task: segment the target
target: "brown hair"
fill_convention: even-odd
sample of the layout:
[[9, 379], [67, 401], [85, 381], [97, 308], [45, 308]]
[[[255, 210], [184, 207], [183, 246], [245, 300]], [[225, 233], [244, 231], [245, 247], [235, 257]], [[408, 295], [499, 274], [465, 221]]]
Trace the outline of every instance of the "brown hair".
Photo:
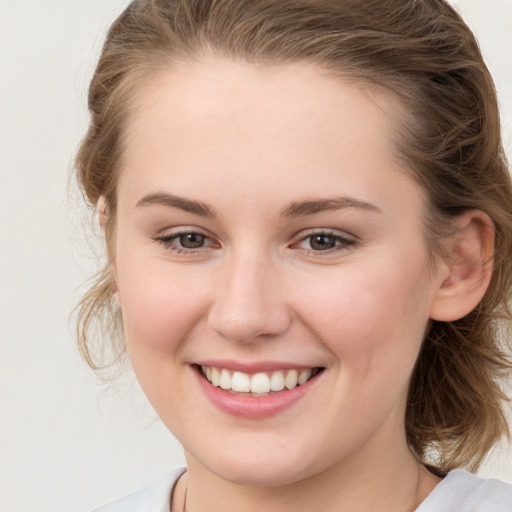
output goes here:
[[[501, 140], [498, 108], [494, 85], [474, 37], [459, 15], [443, 0], [174, 0], [135, 0], [110, 28], [89, 92], [90, 126], [76, 158], [77, 177], [91, 207], [104, 195], [108, 212], [107, 241], [111, 241], [116, 211], [116, 185], [123, 153], [123, 131], [134, 95], [157, 74], [186, 59], [192, 59], [211, 51], [230, 58], [262, 63], [309, 61], [366, 85], [382, 87], [398, 95], [408, 115], [397, 121], [396, 144], [413, 177], [422, 185], [430, 200], [425, 224], [430, 249], [436, 254], [450, 220], [471, 208], [485, 211], [494, 222], [496, 239], [492, 282], [483, 300], [473, 312], [456, 322], [431, 322], [412, 378], [405, 421], [408, 442], [420, 460], [444, 471], [463, 466], [475, 469], [493, 444], [508, 430], [502, 410], [500, 379], [512, 365], [505, 352], [506, 328], [511, 318], [509, 304], [512, 287], [512, 188]], [[91, 366], [98, 369], [105, 344], [93, 347], [95, 333], [109, 333], [117, 356], [122, 355], [121, 317], [114, 304], [109, 261], [78, 307], [78, 334], [81, 351]]]

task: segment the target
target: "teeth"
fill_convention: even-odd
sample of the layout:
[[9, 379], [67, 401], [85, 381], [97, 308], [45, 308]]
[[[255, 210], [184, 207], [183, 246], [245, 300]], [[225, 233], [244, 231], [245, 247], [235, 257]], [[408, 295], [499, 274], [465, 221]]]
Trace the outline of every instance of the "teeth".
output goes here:
[[285, 388], [284, 381], [284, 377], [282, 372], [280, 371], [276, 371], [278, 372], [273, 372], [273, 373], [270, 380], [270, 389], [273, 391], [281, 391]]
[[224, 369], [221, 371], [220, 378], [220, 385], [221, 389], [227, 390], [231, 389], [232, 385], [232, 380], [231, 375], [228, 370]]
[[251, 392], [256, 393], [266, 393], [270, 392], [270, 380], [266, 373], [259, 373], [252, 376], [251, 381]]
[[300, 372], [298, 379], [298, 384], [301, 385], [302, 385], [310, 379], [312, 374], [312, 370], [310, 369], [306, 370], [304, 370]]
[[202, 366], [201, 369], [203, 374], [211, 384], [224, 390], [230, 390], [235, 392], [261, 394], [269, 393], [270, 391], [277, 392], [287, 389], [291, 389], [304, 384], [316, 373], [312, 369], [298, 370], [294, 369], [290, 370], [276, 371], [267, 373], [262, 372], [252, 375], [237, 371], [232, 373], [226, 369]]
[[285, 387], [289, 389], [292, 389], [297, 386], [298, 380], [298, 374], [297, 370], [290, 370], [286, 376], [284, 380]]
[[219, 387], [220, 385], [220, 373], [219, 369], [215, 368], [211, 368], [211, 379], [207, 379], [211, 381], [211, 382], [215, 387]]
[[251, 380], [249, 376], [241, 372], [234, 372], [232, 379], [231, 390], [238, 392], [251, 392]]

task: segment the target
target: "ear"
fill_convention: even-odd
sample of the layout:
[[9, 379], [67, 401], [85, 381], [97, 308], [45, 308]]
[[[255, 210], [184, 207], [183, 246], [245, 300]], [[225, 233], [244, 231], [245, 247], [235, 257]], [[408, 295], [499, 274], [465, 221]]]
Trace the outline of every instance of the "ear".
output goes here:
[[108, 220], [107, 207], [106, 199], [105, 196], [101, 195], [98, 200], [98, 201], [96, 205], [96, 209], [98, 217], [98, 221], [101, 228], [103, 232], [105, 231], [105, 227]]
[[431, 304], [430, 319], [447, 322], [457, 320], [469, 314], [481, 301], [489, 285], [492, 276], [494, 249], [494, 225], [489, 216], [480, 210], [470, 210], [462, 215], [456, 220], [453, 233], [444, 241], [445, 256], [441, 264], [443, 270], [440, 285]]
[[[98, 217], [98, 221], [103, 234], [105, 237], [106, 231], [106, 227], [108, 220], [107, 204], [105, 196], [101, 195], [98, 200], [96, 205], [96, 209]], [[121, 307], [121, 299], [119, 291], [118, 283], [117, 272], [114, 261], [114, 256], [110, 254], [110, 258], [112, 261], [110, 264], [110, 268], [112, 283], [112, 287], [114, 291], [114, 298], [119, 307]]]

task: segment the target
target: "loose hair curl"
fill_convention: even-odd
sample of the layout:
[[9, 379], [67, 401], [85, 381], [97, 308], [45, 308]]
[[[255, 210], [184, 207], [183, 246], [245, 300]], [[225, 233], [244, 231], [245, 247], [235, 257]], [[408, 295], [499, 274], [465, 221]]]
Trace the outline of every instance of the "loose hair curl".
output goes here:
[[451, 221], [465, 211], [478, 208], [489, 215], [495, 226], [495, 249], [493, 275], [489, 289], [477, 309], [456, 322], [431, 322], [411, 380], [405, 421], [408, 443], [419, 459], [443, 472], [462, 466], [475, 470], [494, 443], [509, 430], [502, 409], [505, 396], [499, 384], [512, 365], [506, 352], [511, 316], [510, 307], [512, 284], [512, 185], [501, 141], [498, 107], [494, 85], [473, 34], [453, 8], [439, 0], [134, 0], [111, 27], [89, 90], [90, 126], [76, 157], [77, 177], [91, 208], [104, 196], [108, 214], [105, 228], [109, 255], [107, 263], [78, 307], [78, 336], [81, 352], [93, 368], [106, 367], [102, 356], [105, 346], [98, 335], [112, 339], [115, 360], [123, 356], [122, 318], [114, 303], [110, 269], [116, 216], [116, 185], [122, 166], [124, 128], [136, 93], [157, 75], [184, 61], [198, 58], [211, 51], [229, 58], [264, 64], [311, 62], [366, 86], [388, 89], [401, 100], [403, 114], [397, 113], [395, 144], [412, 177], [425, 189], [429, 204], [424, 225], [431, 255], [439, 254], [440, 243]]

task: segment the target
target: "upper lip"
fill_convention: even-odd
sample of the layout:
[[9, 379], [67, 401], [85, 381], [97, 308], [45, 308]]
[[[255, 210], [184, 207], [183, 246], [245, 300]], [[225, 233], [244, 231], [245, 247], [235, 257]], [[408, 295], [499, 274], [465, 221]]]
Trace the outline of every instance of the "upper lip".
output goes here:
[[263, 372], [268, 372], [291, 369], [310, 369], [319, 368], [322, 366], [304, 363], [294, 362], [266, 361], [250, 362], [227, 360], [203, 360], [195, 363], [199, 366], [212, 367], [225, 369], [233, 371], [238, 371], [249, 374], [253, 374]]

